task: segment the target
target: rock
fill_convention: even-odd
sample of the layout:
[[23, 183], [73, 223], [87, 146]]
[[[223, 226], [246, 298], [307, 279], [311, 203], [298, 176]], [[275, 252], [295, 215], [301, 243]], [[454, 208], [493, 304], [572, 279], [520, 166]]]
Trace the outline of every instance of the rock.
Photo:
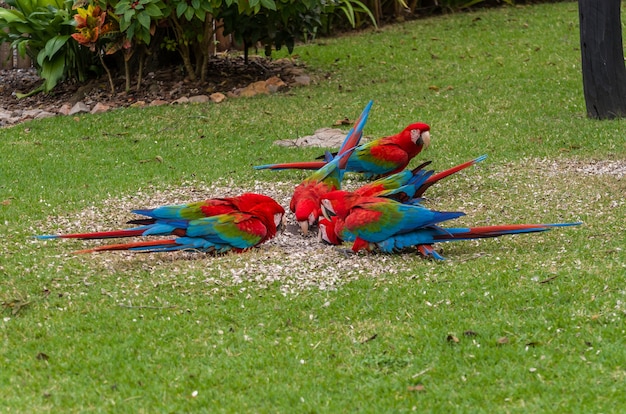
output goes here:
[[311, 82], [311, 78], [307, 75], [300, 75], [295, 77], [294, 78], [294, 82], [296, 85], [303, 86], [309, 86]]
[[306, 74], [305, 73], [304, 69], [296, 67], [290, 67], [285, 70], [286, 75], [295, 76], [293, 77], [298, 76]]
[[91, 109], [90, 113], [93, 114], [101, 113], [106, 112], [109, 110], [110, 110], [110, 106], [107, 105], [99, 102]]
[[71, 108], [72, 107], [68, 104], [64, 104], [58, 109], [58, 113], [61, 115], [65, 115], [65, 116], [69, 115]]
[[276, 145], [284, 146], [305, 147], [303, 146], [312, 147], [339, 148], [345, 139], [346, 133], [339, 129], [329, 128], [319, 128], [313, 135], [301, 137], [294, 140], [281, 140], [273, 142]]
[[13, 116], [11, 112], [3, 111], [5, 110], [0, 110], [0, 120], [5, 121], [6, 121], [12, 118], [12, 116]]
[[56, 116], [56, 114], [51, 112], [42, 110], [42, 111], [37, 114], [34, 118], [35, 119], [41, 119], [45, 118], [52, 117]]
[[44, 112], [40, 109], [27, 109], [29, 110], [24, 110], [21, 115], [24, 118], [34, 118], [42, 112]]
[[257, 81], [242, 89], [238, 96], [245, 97], [250, 97], [255, 96], [259, 94], [269, 94], [269, 91], [267, 87], [266, 81]]
[[90, 107], [81, 101], [75, 104], [70, 110], [68, 114], [69, 115], [74, 115], [80, 113], [86, 113], [90, 112]]
[[276, 76], [274, 76], [269, 78], [265, 81], [267, 89], [271, 93], [275, 93], [282, 89], [286, 88], [288, 86], [287, 85], [283, 80]]
[[209, 96], [205, 95], [197, 95], [189, 97], [189, 103], [205, 103], [209, 101]]
[[168, 102], [164, 100], [160, 99], [154, 99], [154, 100], [150, 102], [149, 106], [159, 106], [163, 105], [168, 104]]
[[223, 102], [226, 98], [226, 95], [222, 94], [224, 93], [217, 92], [216, 93], [212, 93], [209, 97], [210, 100], [215, 103], [219, 103]]
[[171, 104], [185, 104], [189, 102], [189, 98], [183, 96], [183, 97], [177, 99], [171, 102]]

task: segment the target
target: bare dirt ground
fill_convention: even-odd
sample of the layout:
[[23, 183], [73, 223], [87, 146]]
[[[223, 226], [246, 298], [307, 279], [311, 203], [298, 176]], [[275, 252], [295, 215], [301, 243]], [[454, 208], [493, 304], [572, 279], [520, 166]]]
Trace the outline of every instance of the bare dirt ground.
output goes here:
[[39, 108], [55, 113], [64, 104], [72, 105], [79, 101], [98, 102], [112, 107], [129, 106], [138, 101], [149, 103], [156, 99], [164, 100], [170, 102], [182, 97], [219, 92], [226, 94], [255, 82], [278, 76], [288, 85], [298, 76], [304, 73], [303, 67], [292, 59], [271, 60], [259, 57], [251, 57], [249, 63], [245, 64], [241, 56], [227, 56], [212, 58], [206, 82], [191, 82], [178, 65], [147, 72], [143, 77], [141, 87], [137, 90], [135, 78], [131, 83], [131, 91], [125, 93], [125, 80], [123, 76], [114, 76], [115, 93], [111, 93], [108, 80], [105, 76], [82, 83], [67, 81], [60, 84], [47, 94], [41, 93], [26, 98], [18, 99], [15, 93], [26, 93], [37, 87], [41, 82], [34, 69], [0, 70], [0, 109], [8, 111]]

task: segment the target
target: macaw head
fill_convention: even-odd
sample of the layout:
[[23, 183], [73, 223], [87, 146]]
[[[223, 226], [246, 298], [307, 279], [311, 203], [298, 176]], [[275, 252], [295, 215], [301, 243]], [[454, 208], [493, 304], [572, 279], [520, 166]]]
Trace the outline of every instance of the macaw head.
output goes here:
[[404, 140], [411, 143], [413, 156], [417, 155], [421, 151], [426, 149], [430, 144], [430, 125], [423, 123], [414, 123], [407, 126], [400, 134]]
[[299, 224], [303, 234], [307, 235], [310, 227], [314, 225], [317, 221], [320, 215], [319, 204], [310, 198], [304, 198], [297, 203], [294, 213], [297, 221]]
[[248, 209], [248, 212], [255, 214], [263, 220], [268, 230], [266, 239], [273, 238], [283, 223], [285, 211], [283, 207], [270, 197], [262, 196], [258, 198], [258, 203]]
[[330, 219], [324, 218], [320, 219], [318, 225], [319, 229], [318, 234], [318, 239], [326, 244], [337, 245], [341, 244], [342, 240], [338, 237], [335, 231], [335, 227], [337, 220], [336, 216]]
[[320, 203], [322, 215], [328, 219], [334, 216], [337, 216], [344, 219], [353, 205], [353, 200], [357, 199], [361, 196], [350, 192], [342, 190], [335, 190], [324, 195], [321, 199]]

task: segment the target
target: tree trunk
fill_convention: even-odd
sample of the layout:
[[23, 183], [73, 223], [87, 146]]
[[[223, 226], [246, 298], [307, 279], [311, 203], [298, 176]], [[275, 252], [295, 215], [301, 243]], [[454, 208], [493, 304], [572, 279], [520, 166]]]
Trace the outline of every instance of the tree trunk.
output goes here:
[[588, 118], [609, 119], [626, 116], [626, 70], [624, 59], [620, 13], [620, 0], [578, 0], [580, 29], [580, 38], [582, 61], [583, 88]]

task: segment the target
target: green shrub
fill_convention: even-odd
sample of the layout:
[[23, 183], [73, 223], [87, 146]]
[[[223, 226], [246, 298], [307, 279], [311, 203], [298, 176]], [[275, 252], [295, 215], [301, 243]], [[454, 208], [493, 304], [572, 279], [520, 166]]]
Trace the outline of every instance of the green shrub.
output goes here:
[[21, 56], [29, 56], [43, 81], [42, 85], [31, 93], [52, 90], [60, 80], [69, 77], [84, 81], [88, 71], [92, 65], [93, 57], [88, 51], [82, 50], [76, 42], [71, 38], [74, 28], [72, 1], [54, 0], [7, 0], [7, 4], [14, 8], [8, 9], [0, 8], [0, 42], [11, 42], [12, 46], [16, 47]]

